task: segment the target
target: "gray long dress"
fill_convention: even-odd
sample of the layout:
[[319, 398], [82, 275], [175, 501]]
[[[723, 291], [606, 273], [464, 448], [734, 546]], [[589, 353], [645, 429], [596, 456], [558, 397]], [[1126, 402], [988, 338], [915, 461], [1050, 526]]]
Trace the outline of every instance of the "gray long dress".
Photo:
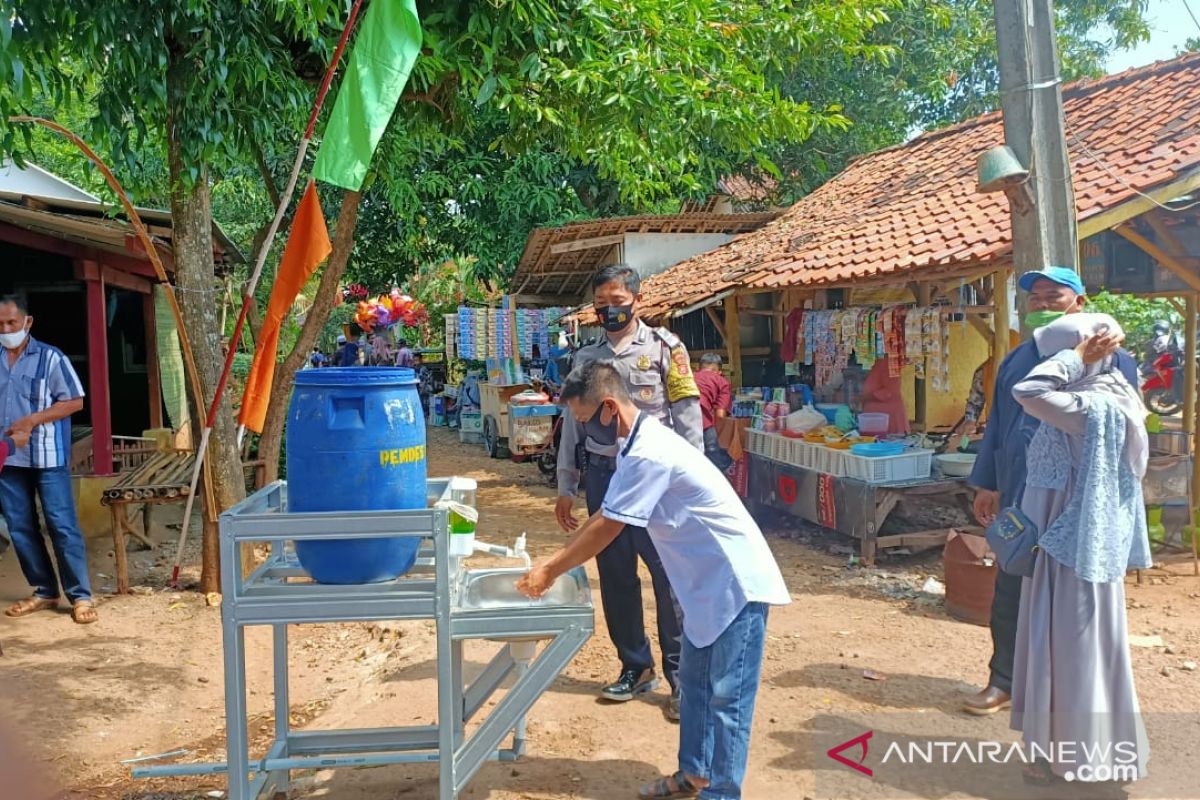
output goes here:
[[[1012, 700], [1012, 728], [1022, 731], [1026, 749], [1050, 753], [1054, 773], [1077, 780], [1127, 780], [1144, 777], [1149, 748], [1139, 708], [1129, 650], [1123, 580], [1098, 584], [1081, 579], [1074, 570], [1042, 551], [1038, 554], [1034, 575], [1023, 580], [1017, 633]], [[1044, 532], [1061, 513], [1080, 472], [1086, 417], [1086, 395], [1051, 390], [1045, 381], [1028, 381], [1018, 385], [1014, 392], [1029, 414], [1067, 433], [1072, 468], [1064, 491], [1028, 485], [1020, 508]]]

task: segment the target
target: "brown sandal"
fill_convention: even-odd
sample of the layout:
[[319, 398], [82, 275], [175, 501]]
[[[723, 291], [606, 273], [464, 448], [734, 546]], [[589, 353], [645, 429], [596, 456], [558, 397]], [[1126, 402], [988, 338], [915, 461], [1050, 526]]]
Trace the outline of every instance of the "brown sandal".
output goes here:
[[83, 625], [98, 622], [98, 614], [93, 603], [87, 600], [81, 600], [74, 604], [72, 610], [72, 618], [75, 623]]
[[668, 800], [672, 798], [688, 798], [695, 797], [700, 791], [690, 783], [684, 772], [680, 771], [669, 777], [660, 778], [656, 781], [642, 785], [638, 795], [641, 800]]
[[59, 602], [59, 598], [45, 598], [34, 596], [13, 603], [5, 612], [5, 615], [11, 618], [23, 617], [44, 610], [52, 610], [58, 607]]

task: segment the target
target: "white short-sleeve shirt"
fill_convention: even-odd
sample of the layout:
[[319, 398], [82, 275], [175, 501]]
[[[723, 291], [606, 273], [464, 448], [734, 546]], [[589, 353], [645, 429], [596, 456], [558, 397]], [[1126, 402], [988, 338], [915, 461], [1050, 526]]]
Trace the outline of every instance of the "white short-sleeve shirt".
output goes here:
[[710, 647], [749, 601], [781, 606], [791, 601], [786, 585], [760, 529], [720, 471], [683, 438], [644, 413], [638, 419], [628, 439], [621, 442], [616, 468], [600, 512], [608, 519], [648, 529], [683, 613], [683, 631], [694, 647]]

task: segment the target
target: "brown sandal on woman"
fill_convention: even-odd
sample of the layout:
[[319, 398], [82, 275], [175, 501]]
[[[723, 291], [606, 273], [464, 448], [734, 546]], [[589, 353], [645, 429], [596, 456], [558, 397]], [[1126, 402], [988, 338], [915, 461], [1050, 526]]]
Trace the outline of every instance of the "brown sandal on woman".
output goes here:
[[72, 618], [75, 623], [83, 625], [98, 622], [98, 614], [93, 603], [87, 600], [81, 600], [74, 604], [72, 610]]
[[52, 610], [58, 607], [59, 602], [59, 598], [45, 598], [34, 596], [13, 603], [5, 612], [5, 615], [11, 618], [23, 617], [44, 610]]

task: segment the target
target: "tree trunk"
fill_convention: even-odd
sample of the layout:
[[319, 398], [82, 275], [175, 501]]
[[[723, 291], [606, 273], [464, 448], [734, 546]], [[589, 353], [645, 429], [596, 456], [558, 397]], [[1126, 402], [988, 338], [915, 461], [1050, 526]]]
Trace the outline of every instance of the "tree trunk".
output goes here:
[[[178, 117], [168, 113], [168, 157], [175, 271], [174, 281], [179, 290], [179, 302], [191, 342], [204, 397], [193, 399], [202, 425], [223, 367], [224, 352], [219, 322], [220, 291], [213, 263], [211, 196], [206, 167], [201, 165], [195, 181], [188, 181], [190, 164], [184, 163]], [[227, 509], [245, 497], [245, 488], [240, 459], [236, 444], [236, 430], [227, 393], [222, 399], [209, 444], [207, 459], [215, 497], [220, 510]], [[219, 591], [220, 572], [215, 541], [205, 541], [203, 545], [201, 588], [204, 592]], [[178, 64], [168, 75], [168, 108], [177, 108], [182, 101], [170, 94], [179, 86], [178, 71], [184, 65]], [[205, 526], [205, 540], [215, 539], [214, 526]]]
[[331, 255], [322, 273], [317, 292], [295, 345], [282, 362], [276, 366], [267, 414], [259, 446], [259, 457], [265, 461], [265, 477], [268, 482], [278, 479], [280, 454], [288, 401], [295, 373], [300, 370], [326, 322], [338, 296], [338, 289], [352, 252], [361, 196], [359, 192], [347, 191], [344, 196], [337, 220]]

